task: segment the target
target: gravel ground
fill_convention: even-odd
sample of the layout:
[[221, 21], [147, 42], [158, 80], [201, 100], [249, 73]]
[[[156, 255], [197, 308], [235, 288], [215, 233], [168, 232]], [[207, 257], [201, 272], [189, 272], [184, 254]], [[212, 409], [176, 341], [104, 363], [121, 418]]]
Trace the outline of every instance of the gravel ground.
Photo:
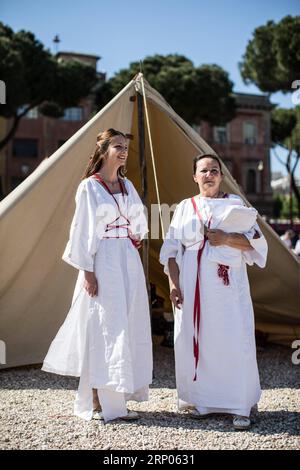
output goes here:
[[176, 395], [174, 373], [174, 361], [172, 349], [156, 345], [154, 353], [155, 367], [155, 378], [151, 387], [150, 401], [139, 404], [129, 401], [129, 408], [140, 412], [141, 418], [138, 422], [132, 423], [117, 420], [106, 425], [96, 421], [86, 422], [73, 416], [73, 401], [78, 381], [77, 379], [44, 373], [37, 367], [25, 367], [0, 371], [0, 449], [169, 449], [187, 450], [204, 449], [300, 449], [300, 365], [293, 365], [291, 361], [292, 349], [272, 345], [258, 350], [258, 357], [263, 394], [251, 429], [247, 431], [236, 431], [232, 429], [231, 418], [225, 415], [219, 415], [200, 421], [193, 420], [184, 413], [176, 413]]

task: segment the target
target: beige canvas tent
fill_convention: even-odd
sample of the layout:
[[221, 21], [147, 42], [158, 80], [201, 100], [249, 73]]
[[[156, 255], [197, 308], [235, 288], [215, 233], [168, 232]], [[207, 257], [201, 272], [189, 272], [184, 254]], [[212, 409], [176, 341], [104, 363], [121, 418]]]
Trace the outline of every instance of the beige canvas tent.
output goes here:
[[[128, 176], [140, 190], [139, 145], [137, 101], [131, 98], [142, 92], [143, 77], [139, 74], [106, 106], [50, 157], [44, 160], [29, 177], [0, 203], [1, 227], [0, 257], [1, 261], [0, 286], [0, 340], [6, 344], [6, 363], [0, 367], [8, 367], [41, 362], [53, 337], [64, 319], [69, 307], [77, 271], [60, 260], [67, 240], [71, 220], [75, 206], [74, 197], [76, 189], [96, 141], [96, 135], [102, 130], [112, 127], [133, 135], [129, 148]], [[261, 219], [260, 224], [268, 241], [270, 250], [266, 269], [250, 268], [249, 273], [254, 304], [257, 329], [268, 334], [268, 340], [289, 343], [294, 339], [300, 337], [300, 315], [299, 294], [300, 262], [282, 243], [277, 234]], [[174, 112], [159, 93], [145, 81], [144, 95], [147, 104], [157, 175], [157, 180], [161, 203], [173, 204], [192, 195], [195, 190], [191, 177], [192, 160], [196, 154], [213, 152], [203, 139]], [[161, 240], [150, 240], [150, 280], [155, 283], [159, 294], [168, 298], [168, 287], [167, 280], [158, 261], [158, 256]], [[157, 203], [152, 162], [150, 156], [149, 137], [146, 130], [145, 151], [148, 175], [149, 204]], [[242, 195], [237, 184], [224, 165], [225, 181], [225, 190]]]

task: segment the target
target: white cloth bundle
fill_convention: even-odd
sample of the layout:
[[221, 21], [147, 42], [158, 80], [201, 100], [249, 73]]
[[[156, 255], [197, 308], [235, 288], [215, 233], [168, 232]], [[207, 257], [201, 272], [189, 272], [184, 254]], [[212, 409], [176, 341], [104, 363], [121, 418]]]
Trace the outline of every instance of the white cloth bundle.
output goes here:
[[[226, 203], [215, 207], [212, 212], [212, 219], [211, 228], [221, 230], [227, 233], [233, 233], [246, 234], [252, 229], [256, 222], [257, 212], [254, 208], [249, 208], [241, 205], [231, 204], [232, 200], [227, 199]], [[208, 243], [207, 254], [210, 261], [230, 266], [240, 266], [242, 261], [242, 250], [223, 245], [221, 246], [212, 246]]]

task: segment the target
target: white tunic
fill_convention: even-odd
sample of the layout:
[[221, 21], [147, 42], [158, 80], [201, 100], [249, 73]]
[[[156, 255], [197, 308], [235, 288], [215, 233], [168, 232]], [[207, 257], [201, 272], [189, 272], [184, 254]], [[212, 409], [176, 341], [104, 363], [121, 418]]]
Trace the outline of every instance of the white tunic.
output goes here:
[[[257, 211], [243, 207], [243, 201], [237, 195], [231, 195], [226, 199], [216, 199], [196, 196], [196, 203], [205, 224], [211, 219], [211, 228], [218, 228], [230, 232], [244, 233], [254, 249], [247, 252], [228, 247], [212, 247], [207, 240], [203, 252], [200, 267], [200, 302], [201, 306], [200, 331], [198, 336], [200, 353], [197, 369], [197, 378], [194, 382], [195, 362], [193, 346], [194, 326], [193, 321], [194, 303], [197, 268], [197, 255], [199, 247], [203, 244], [203, 227], [196, 214], [190, 199], [183, 200], [177, 207], [160, 254], [160, 260], [168, 274], [168, 258], [176, 258], [180, 273], [180, 286], [183, 297], [182, 309], [175, 309], [175, 329], [174, 333], [177, 389], [180, 408], [195, 406], [201, 413], [224, 412], [249, 416], [251, 408], [259, 401], [261, 393], [256, 357], [253, 310], [246, 267], [246, 263], [250, 265], [254, 263], [261, 267], [265, 267], [267, 252], [267, 244], [255, 220]], [[229, 266], [229, 285], [225, 285], [218, 275], [218, 263]], [[255, 231], [259, 234], [259, 238], [254, 238]]]
[[[148, 386], [152, 381], [152, 348], [148, 299], [143, 268], [138, 251], [127, 236], [127, 228], [115, 229], [105, 232], [107, 225], [119, 218], [115, 225], [126, 225], [126, 217], [129, 221], [131, 232], [143, 238], [148, 230], [141, 200], [129, 179], [124, 180], [128, 195], [114, 194], [124, 217], [120, 217], [116, 204], [112, 197], [98, 181], [92, 178], [81, 181], [76, 194], [76, 209], [71, 227], [69, 240], [63, 256], [63, 260], [80, 270], [76, 284], [71, 307], [65, 321], [58, 332], [44, 361], [43, 370], [64, 375], [82, 376], [74, 412], [85, 419], [92, 419], [92, 388], [127, 394], [125, 398], [143, 400], [148, 398]], [[83, 287], [84, 276], [83, 270], [94, 271], [98, 282], [98, 296], [90, 297]], [[121, 238], [104, 238], [108, 236]], [[108, 419], [115, 418], [108, 415]]]

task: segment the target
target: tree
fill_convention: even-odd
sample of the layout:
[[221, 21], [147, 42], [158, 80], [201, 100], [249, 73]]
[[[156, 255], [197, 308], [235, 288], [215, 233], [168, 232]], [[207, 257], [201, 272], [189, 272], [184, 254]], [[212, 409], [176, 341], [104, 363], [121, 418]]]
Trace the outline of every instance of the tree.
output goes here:
[[[203, 65], [199, 67], [195, 67], [192, 62], [184, 56], [173, 54], [164, 56], [160, 55], [148, 56], [143, 61], [143, 72], [148, 82], [162, 94], [179, 115], [191, 124], [199, 124], [204, 120], [209, 122], [213, 125], [224, 124], [235, 116], [235, 100], [232, 89], [234, 84], [229, 80], [227, 72], [217, 65]], [[133, 78], [140, 70], [140, 62], [132, 62], [128, 69], [122, 69], [113, 77], [99, 88], [96, 97], [96, 104], [100, 109]]]
[[[299, 77], [300, 65], [300, 16], [287, 16], [277, 23], [270, 21], [254, 30], [253, 37], [248, 43], [243, 59], [239, 65], [240, 71], [245, 84], [254, 84], [262, 91], [270, 94], [279, 91], [284, 93], [293, 92], [292, 84]], [[300, 215], [300, 198], [294, 175], [299, 159], [298, 137], [299, 129], [299, 111], [278, 109], [272, 112], [272, 141], [287, 150], [286, 162], [280, 161], [285, 166], [290, 178], [291, 188], [296, 197]], [[275, 148], [273, 153], [277, 156]], [[290, 199], [292, 205], [292, 197]]]
[[246, 84], [253, 83], [262, 91], [269, 93], [280, 91], [284, 93], [291, 92], [291, 85], [294, 80], [299, 78], [300, 64], [300, 16], [287, 16], [276, 24], [272, 21], [268, 21], [266, 25], [258, 27], [254, 30], [253, 37], [248, 43], [243, 59], [239, 65], [240, 71], [243, 79]]
[[[290, 179], [290, 186], [296, 198], [298, 210], [298, 216], [300, 219], [300, 193], [299, 188], [296, 183], [295, 172], [300, 159], [300, 107], [298, 106], [293, 109], [283, 109], [279, 108], [272, 111], [271, 122], [271, 135], [273, 146], [278, 145], [287, 151], [287, 157], [285, 162], [277, 155], [276, 149], [273, 149], [274, 153], [277, 158], [285, 167]], [[290, 215], [292, 221], [293, 211], [293, 201], [292, 194], [290, 194]]]
[[76, 60], [59, 62], [51, 54], [35, 37], [31, 32], [21, 30], [15, 34], [12, 29], [0, 22], [0, 76], [6, 85], [6, 104], [0, 106], [0, 116], [12, 119], [12, 124], [6, 135], [0, 142], [0, 151], [14, 135], [22, 118], [27, 114], [30, 109], [37, 107], [42, 114], [53, 117], [61, 117], [65, 107], [76, 106], [81, 99], [89, 95], [97, 80], [96, 72], [93, 67]]
[[[277, 194], [274, 200], [273, 213], [274, 218], [277, 219], [281, 218], [286, 219], [290, 219], [292, 215], [292, 219], [293, 218], [298, 216], [298, 212], [296, 208], [297, 207], [296, 198], [292, 195], [293, 200], [293, 204], [291, 205], [290, 197], [288, 195], [278, 194]], [[291, 213], [291, 207], [292, 209], [292, 214]]]

